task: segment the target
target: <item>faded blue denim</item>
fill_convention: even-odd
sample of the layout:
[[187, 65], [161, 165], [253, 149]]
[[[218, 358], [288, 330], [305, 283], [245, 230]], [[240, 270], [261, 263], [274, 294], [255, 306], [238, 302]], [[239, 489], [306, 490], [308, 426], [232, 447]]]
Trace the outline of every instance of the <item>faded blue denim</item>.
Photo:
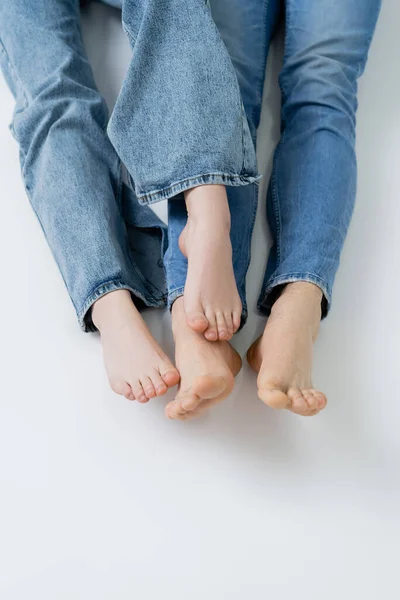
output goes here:
[[[282, 93], [281, 140], [276, 151], [266, 204], [268, 220], [273, 239], [258, 305], [260, 311], [267, 316], [284, 283], [306, 280], [318, 285], [324, 293], [323, 317], [327, 312], [331, 303], [333, 285], [355, 201], [357, 172], [355, 152], [355, 133], [357, 102], [357, 82], [364, 70], [382, 0], [285, 0], [285, 48], [280, 83]], [[266, 60], [272, 35], [276, 27], [282, 3], [277, 0], [211, 0], [212, 12], [235, 66], [251, 131], [254, 137], [259, 124]], [[230, 191], [231, 198], [248, 197], [248, 203], [255, 203], [255, 191], [249, 187]]]
[[[21, 168], [27, 192], [61, 272], [83, 328], [92, 329], [89, 309], [100, 296], [116, 289], [129, 289], [138, 302], [150, 306], [161, 306], [167, 302], [163, 258], [167, 245], [166, 229], [145, 204], [171, 198], [172, 214], [169, 226], [172, 241], [180, 232], [187, 213], [182, 199], [182, 191], [201, 184], [249, 185], [258, 179], [254, 147], [246, 118], [235, 71], [205, 0], [109, 0], [108, 4], [122, 7], [123, 25], [132, 47], [132, 59], [110, 121], [104, 101], [97, 90], [82, 42], [79, 19], [80, 0], [0, 0], [0, 64], [16, 100], [11, 129], [20, 146]], [[166, 260], [168, 290], [182, 293], [186, 277], [186, 261], [178, 249], [175, 258]], [[234, 237], [240, 250], [238, 281], [240, 287], [251, 254], [242, 255], [242, 247], [249, 247], [250, 231], [244, 226]], [[132, 190], [122, 182], [121, 161], [126, 165]], [[244, 214], [253, 214], [251, 204], [240, 208]]]

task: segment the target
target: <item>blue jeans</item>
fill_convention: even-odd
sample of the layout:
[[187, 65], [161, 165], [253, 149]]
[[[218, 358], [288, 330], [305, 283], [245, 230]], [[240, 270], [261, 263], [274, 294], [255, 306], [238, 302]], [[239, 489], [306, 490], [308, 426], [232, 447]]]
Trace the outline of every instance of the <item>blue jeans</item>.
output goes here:
[[[22, 172], [26, 190], [64, 279], [82, 327], [91, 330], [90, 307], [103, 295], [116, 289], [129, 289], [137, 301], [148, 306], [161, 306], [167, 302], [163, 258], [167, 243], [166, 229], [146, 205], [171, 197], [170, 243], [165, 265], [170, 299], [182, 293], [185, 284], [187, 264], [175, 243], [186, 221], [186, 211], [182, 191], [204, 184], [221, 184], [234, 187], [252, 184], [258, 178], [254, 146], [245, 114], [235, 70], [204, 0], [108, 0], [108, 4], [122, 8], [123, 25], [132, 47], [133, 56], [114, 110], [109, 121], [105, 103], [98, 91], [84, 50], [79, 23], [80, 0], [0, 0], [0, 64], [16, 100], [11, 128], [19, 144]], [[239, 287], [249, 258], [241, 249], [249, 246], [250, 229], [244, 228], [234, 235], [239, 252], [237, 280]], [[122, 182], [121, 160], [129, 172], [130, 188]], [[245, 216], [250, 212], [243, 195], [240, 209]]]
[[[266, 203], [268, 220], [273, 240], [258, 305], [260, 312], [267, 315], [285, 283], [299, 281], [311, 282], [320, 287], [324, 295], [322, 311], [324, 317], [330, 306], [334, 280], [353, 210], [356, 195], [355, 118], [357, 106], [357, 81], [364, 70], [382, 0], [285, 0], [285, 48], [280, 83], [282, 93], [281, 140], [276, 150]], [[266, 60], [270, 43], [280, 12], [280, 0], [211, 0], [213, 15], [235, 66], [251, 131], [254, 137], [259, 124]], [[231, 190], [232, 198], [248, 196], [248, 204], [256, 202], [254, 188]]]

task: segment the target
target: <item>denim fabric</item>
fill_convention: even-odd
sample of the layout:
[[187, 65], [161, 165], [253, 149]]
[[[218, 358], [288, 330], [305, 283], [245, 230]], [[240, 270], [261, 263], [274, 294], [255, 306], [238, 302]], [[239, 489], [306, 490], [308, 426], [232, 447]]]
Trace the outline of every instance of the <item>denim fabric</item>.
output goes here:
[[[133, 47], [132, 61], [109, 125], [110, 140], [107, 135], [108, 115], [105, 103], [98, 92], [84, 49], [79, 24], [79, 0], [0, 0], [0, 64], [17, 102], [11, 127], [20, 147], [22, 172], [27, 192], [64, 279], [82, 327], [93, 330], [89, 310], [95, 300], [111, 290], [129, 289], [139, 304], [161, 306], [165, 304], [166, 294], [162, 257], [167, 244], [165, 227], [145, 204], [173, 196], [194, 185], [216, 183], [238, 186], [257, 180], [255, 154], [234, 69], [204, 0], [109, 0], [108, 5], [122, 6], [124, 26]], [[122, 183], [120, 158], [126, 163], [136, 194]], [[173, 282], [174, 270], [169, 270], [169, 288], [181, 288], [181, 281]], [[179, 253], [179, 260], [185, 265], [185, 258]]]
[[[296, 281], [307, 281], [317, 284], [324, 292], [323, 316], [327, 311], [331, 302], [333, 283], [353, 210], [356, 192], [355, 117], [357, 106], [357, 81], [364, 69], [382, 0], [285, 0], [285, 50], [280, 82], [282, 97], [281, 141], [276, 151], [267, 200], [267, 214], [273, 240], [258, 306], [261, 313], [268, 314], [284, 283]], [[259, 122], [265, 66], [272, 31], [276, 25], [280, 4], [278, 0], [211, 0], [213, 15], [227, 46], [236, 69], [251, 130], [254, 135]], [[248, 203], [254, 200], [252, 190], [248, 188], [239, 192], [249, 196]]]

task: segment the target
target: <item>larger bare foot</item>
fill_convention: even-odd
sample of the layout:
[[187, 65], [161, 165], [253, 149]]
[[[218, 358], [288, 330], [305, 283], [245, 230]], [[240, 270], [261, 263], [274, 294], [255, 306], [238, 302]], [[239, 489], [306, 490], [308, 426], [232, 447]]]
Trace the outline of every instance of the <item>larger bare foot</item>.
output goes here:
[[175, 399], [166, 406], [166, 414], [169, 418], [183, 420], [198, 416], [211, 406], [224, 400], [233, 390], [235, 377], [240, 370], [242, 363], [240, 357], [227, 341], [208, 342], [203, 335], [193, 331], [187, 324], [183, 304], [183, 298], [179, 298], [173, 305], [172, 314], [173, 329], [176, 345], [176, 363], [181, 376], [181, 380], [178, 393]]
[[321, 314], [322, 293], [318, 287], [306, 282], [298, 282], [288, 285], [275, 303], [263, 334], [250, 348], [247, 356], [249, 364], [258, 374], [258, 394], [261, 400], [271, 407], [279, 409], [285, 408], [295, 413], [306, 416], [315, 415], [326, 406], [327, 401], [325, 395], [312, 387], [311, 379], [313, 350], [313, 345], [318, 333]]
[[180, 250], [188, 259], [188, 273], [185, 287], [184, 302], [187, 324], [196, 332], [203, 333], [208, 341], [229, 340], [240, 326], [242, 307], [235, 280], [232, 262], [232, 250], [230, 238], [230, 214], [226, 191], [223, 186], [207, 185], [187, 191], [185, 197], [188, 214], [188, 222], [179, 239]]
[[179, 381], [179, 373], [168, 358], [155, 341], [138, 311], [134, 305], [129, 292], [125, 290], [118, 290], [100, 298], [93, 306], [92, 318], [101, 335], [105, 365], [111, 387], [116, 393], [124, 396], [130, 400], [137, 400], [144, 403], [153, 397], [165, 394], [169, 387], [175, 386]]

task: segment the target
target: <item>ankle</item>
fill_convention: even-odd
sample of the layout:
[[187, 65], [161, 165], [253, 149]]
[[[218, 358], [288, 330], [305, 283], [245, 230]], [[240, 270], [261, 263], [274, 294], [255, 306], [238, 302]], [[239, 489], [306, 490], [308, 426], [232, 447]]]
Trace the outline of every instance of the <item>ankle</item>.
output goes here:
[[124, 322], [126, 320], [124, 316], [128, 311], [132, 311], [133, 307], [136, 311], [130, 292], [125, 289], [121, 290], [116, 290], [105, 295], [95, 302], [92, 308], [92, 319], [94, 324], [100, 332], [111, 325], [115, 326], [116, 324]]
[[309, 282], [300, 281], [286, 284], [278, 300], [282, 300], [286, 302], [303, 303], [312, 306], [320, 306], [323, 298], [323, 291], [316, 285]]
[[225, 187], [220, 185], [203, 185], [185, 192], [185, 198], [188, 214], [190, 221], [193, 225], [201, 227], [203, 224], [208, 229], [214, 225], [221, 231], [221, 228], [230, 231], [231, 223], [231, 218], [227, 195]]
[[300, 318], [305, 323], [312, 323], [313, 327], [317, 333], [321, 317], [321, 306], [323, 297], [323, 293], [319, 287], [311, 283], [299, 281], [287, 284], [278, 298], [272, 307], [271, 314], [274, 317], [281, 317], [293, 314], [297, 319]]
[[171, 312], [171, 316], [172, 332], [175, 341], [187, 326], [186, 321], [186, 316], [184, 306], [184, 298], [185, 297], [181, 296], [176, 299], [172, 306]]

